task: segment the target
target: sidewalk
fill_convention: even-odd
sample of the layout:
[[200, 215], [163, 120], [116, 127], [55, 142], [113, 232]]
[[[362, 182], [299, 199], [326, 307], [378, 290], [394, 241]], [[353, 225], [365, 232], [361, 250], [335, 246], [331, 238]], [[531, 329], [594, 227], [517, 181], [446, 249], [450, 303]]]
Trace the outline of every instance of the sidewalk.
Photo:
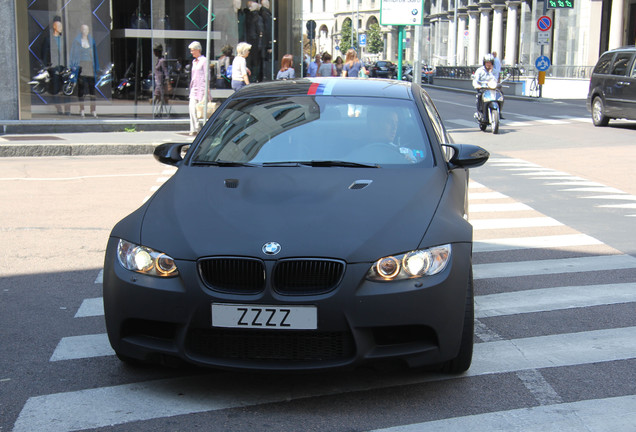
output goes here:
[[10, 121], [0, 121], [0, 126], [7, 132], [0, 135], [0, 157], [60, 156], [101, 155], [151, 154], [157, 145], [167, 142], [191, 142], [194, 138], [188, 135], [189, 125], [188, 119], [166, 121], [156, 120], [125, 121], [111, 120], [76, 121], [68, 120], [53, 120], [23, 121], [16, 124]]
[[16, 135], [6, 135], [0, 136], [0, 157], [56, 156], [114, 155], [137, 154], [151, 154], [157, 145], [167, 142], [190, 142], [194, 139], [185, 131], [140, 131], [138, 132], [116, 132], [98, 133], [94, 132]]

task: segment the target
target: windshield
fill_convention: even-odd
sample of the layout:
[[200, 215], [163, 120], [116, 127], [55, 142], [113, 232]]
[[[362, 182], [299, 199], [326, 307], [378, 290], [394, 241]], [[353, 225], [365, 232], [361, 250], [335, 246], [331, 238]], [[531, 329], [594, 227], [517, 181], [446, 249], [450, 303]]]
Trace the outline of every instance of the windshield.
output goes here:
[[191, 163], [223, 166], [241, 164], [249, 166], [345, 166], [375, 167], [389, 165], [417, 165], [432, 166], [431, 147], [420, 117], [413, 101], [396, 99], [362, 97], [310, 96], [299, 96], [238, 99], [231, 102], [218, 116], [195, 151]]

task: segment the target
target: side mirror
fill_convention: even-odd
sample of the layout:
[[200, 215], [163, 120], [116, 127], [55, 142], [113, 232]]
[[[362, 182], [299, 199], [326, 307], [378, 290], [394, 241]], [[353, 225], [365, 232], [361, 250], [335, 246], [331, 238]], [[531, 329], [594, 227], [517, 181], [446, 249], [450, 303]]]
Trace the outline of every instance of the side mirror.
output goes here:
[[490, 155], [488, 151], [478, 146], [466, 144], [444, 144], [444, 146], [450, 148], [452, 153], [448, 159], [451, 169], [459, 167], [462, 168], [475, 168], [481, 166], [486, 163]]
[[185, 146], [190, 146], [192, 143], [166, 143], [158, 146], [154, 149], [153, 155], [158, 162], [166, 164], [175, 166], [179, 166], [183, 160], [184, 154], [183, 150]]

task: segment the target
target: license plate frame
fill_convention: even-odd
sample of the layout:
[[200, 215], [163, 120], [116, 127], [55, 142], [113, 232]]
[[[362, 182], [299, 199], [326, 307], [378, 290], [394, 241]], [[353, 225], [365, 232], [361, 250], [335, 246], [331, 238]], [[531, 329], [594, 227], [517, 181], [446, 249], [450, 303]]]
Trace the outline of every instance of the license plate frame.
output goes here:
[[211, 323], [212, 327], [247, 329], [278, 330], [317, 330], [317, 307], [312, 305], [272, 305], [250, 304], [220, 303], [211, 303], [211, 310], [212, 314]]

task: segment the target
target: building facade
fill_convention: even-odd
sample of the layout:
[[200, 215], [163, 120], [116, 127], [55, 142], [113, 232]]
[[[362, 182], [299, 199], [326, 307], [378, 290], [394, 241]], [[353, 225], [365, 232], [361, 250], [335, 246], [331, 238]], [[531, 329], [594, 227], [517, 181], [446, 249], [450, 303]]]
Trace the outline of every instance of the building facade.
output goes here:
[[[573, 77], [585, 75], [604, 50], [636, 43], [636, 0], [573, 0], [573, 8], [544, 8], [544, 1], [534, 0], [426, 0], [424, 4], [424, 23], [417, 41], [412, 27], [407, 27], [404, 57], [408, 62], [413, 60], [414, 44], [418, 44], [423, 62], [432, 65], [470, 66], [479, 64], [486, 53], [496, 52], [504, 64], [533, 68], [535, 59], [542, 53], [550, 57], [554, 66], [550, 72], [556, 76]], [[316, 40], [319, 51], [329, 51], [333, 56], [343, 54], [339, 51], [340, 31], [347, 19], [360, 34], [366, 32], [371, 24], [380, 21], [381, 0], [303, 0], [304, 22], [311, 19], [316, 21], [317, 27], [322, 30]], [[395, 62], [398, 58], [397, 28], [383, 25], [382, 30], [386, 50], [378, 56]], [[551, 18], [552, 24], [547, 42], [544, 34], [539, 45], [541, 31], [537, 25], [538, 19], [545, 15]], [[373, 59], [367, 55], [362, 51], [362, 58]]]
[[[247, 60], [253, 82], [274, 79], [282, 56], [288, 52], [301, 59], [303, 47], [295, 41], [302, 39], [302, 1], [258, 0], [0, 0], [0, 4], [7, 13], [2, 15], [0, 33], [4, 42], [0, 47], [6, 61], [0, 64], [0, 75], [5, 77], [0, 85], [4, 103], [0, 105], [0, 119], [13, 120], [52, 118], [92, 113], [95, 105], [95, 115], [102, 117], [157, 117], [157, 101], [163, 101], [161, 116], [187, 116], [189, 69], [193, 59], [188, 46], [193, 40], [202, 43], [202, 53], [212, 61], [210, 84], [214, 97], [226, 97], [229, 90], [218, 80], [220, 71], [216, 60], [228, 46], [234, 50], [239, 41], [251, 43], [252, 49]], [[169, 78], [164, 90], [165, 98], [156, 98], [157, 77], [164, 75]]]

